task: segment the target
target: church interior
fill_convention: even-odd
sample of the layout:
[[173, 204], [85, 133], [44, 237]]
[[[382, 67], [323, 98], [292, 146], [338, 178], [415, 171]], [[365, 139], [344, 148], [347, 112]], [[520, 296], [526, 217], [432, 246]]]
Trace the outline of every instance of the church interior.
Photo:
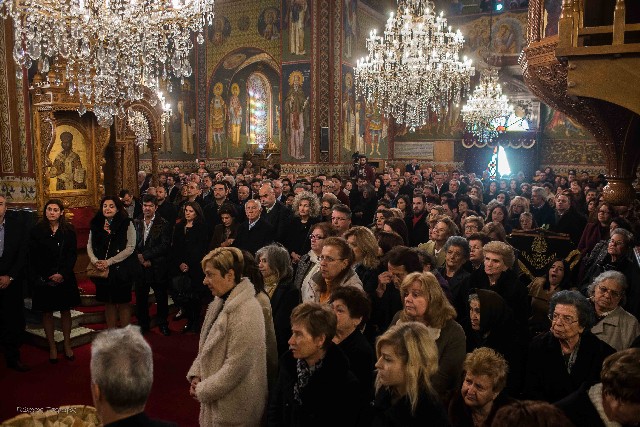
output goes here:
[[[370, 163], [381, 168], [414, 159], [442, 170], [460, 169], [480, 174], [486, 168], [497, 145], [506, 151], [511, 171], [529, 176], [548, 166], [561, 175], [574, 168], [594, 176], [602, 173], [623, 179], [627, 196], [635, 178], [638, 95], [633, 72], [637, 53], [635, 3], [627, 4], [626, 20], [616, 22], [626, 36], [611, 42], [615, 1], [602, 1], [584, 13], [584, 20], [610, 33], [581, 35], [577, 16], [561, 22], [562, 1], [499, 1], [501, 11], [478, 0], [438, 1], [435, 10], [444, 12], [450, 26], [461, 31], [465, 41], [461, 54], [471, 59], [475, 72], [470, 81], [467, 97], [479, 81], [482, 69], [497, 69], [500, 87], [515, 110], [498, 136], [489, 143], [466, 133], [461, 111], [465, 98], [442, 114], [432, 114], [428, 122], [413, 131], [362, 98], [353, 73], [358, 61], [367, 55], [366, 40], [372, 29], [382, 29], [388, 14], [396, 9], [395, 0], [303, 1], [294, 26], [289, 0], [216, 0], [213, 23], [207, 27], [204, 44], [194, 43], [189, 58], [192, 74], [159, 82], [165, 101], [158, 103], [147, 96], [128, 108], [142, 113], [148, 129], [146, 140], [136, 140], [135, 132], [118, 113], [110, 127], [101, 126], [90, 105], [83, 105], [77, 92], [71, 96], [63, 67], [55, 62], [42, 73], [42, 65], [34, 64], [28, 71], [17, 67], [13, 57], [14, 35], [10, 18], [3, 21], [2, 123], [0, 184], [12, 207], [41, 209], [43, 202], [54, 195], [62, 197], [71, 208], [93, 207], [103, 194], [115, 193], [124, 187], [135, 192], [137, 171], [155, 173], [164, 167], [196, 170], [197, 160], [204, 160], [210, 169], [218, 169], [222, 161], [241, 162], [248, 157], [263, 165], [281, 164], [282, 172], [308, 177], [322, 172], [348, 174], [354, 153], [366, 154]], [[54, 165], [64, 131], [74, 135], [73, 148], [82, 164], [79, 188], [59, 187]], [[292, 108], [300, 109], [298, 131], [292, 132]], [[608, 42], [607, 46], [592, 47], [587, 44]], [[171, 116], [163, 118], [165, 104]]]
[[[382, 34], [390, 13], [398, 13], [397, 0], [215, 0], [214, 11], [202, 34], [192, 34], [183, 74], [157, 80], [159, 95], [149, 90], [111, 110], [86, 101], [64, 58], [55, 56], [50, 62], [29, 61], [30, 68], [20, 67], [16, 61], [29, 49], [25, 38], [22, 53], [15, 24], [5, 12], [0, 35], [0, 190], [10, 210], [34, 223], [41, 215], [46, 202], [53, 198], [62, 200], [78, 235], [78, 272], [85, 264], [89, 223], [104, 195], [117, 195], [123, 188], [140, 197], [139, 171], [143, 171], [155, 186], [163, 169], [196, 172], [203, 165], [211, 172], [227, 167], [237, 170], [248, 161], [262, 168], [280, 167], [281, 177], [349, 176], [361, 155], [380, 173], [386, 168], [403, 167], [413, 160], [436, 171], [515, 176], [520, 172], [530, 179], [547, 168], [564, 177], [572, 171], [594, 178], [605, 175], [604, 199], [614, 205], [632, 205], [640, 188], [637, 171], [640, 160], [640, 14], [640, 1], [625, 0], [434, 0], [435, 11], [444, 15], [448, 26], [465, 37], [459, 55], [469, 59], [473, 70], [458, 99], [449, 99], [424, 113], [427, 119], [416, 126], [403, 123], [363, 93], [359, 64], [367, 57], [373, 29]], [[465, 105], [485, 75], [492, 73], [510, 107], [507, 115], [491, 122], [491, 136], [476, 134], [464, 119]], [[43, 337], [31, 337], [36, 346], [47, 347]], [[156, 413], [162, 413], [163, 399], [154, 401]], [[387, 95], [401, 93], [399, 87], [387, 87]], [[14, 415], [4, 406], [0, 419]], [[450, 85], [446, 78], [435, 85]], [[186, 344], [197, 347], [195, 338]]]

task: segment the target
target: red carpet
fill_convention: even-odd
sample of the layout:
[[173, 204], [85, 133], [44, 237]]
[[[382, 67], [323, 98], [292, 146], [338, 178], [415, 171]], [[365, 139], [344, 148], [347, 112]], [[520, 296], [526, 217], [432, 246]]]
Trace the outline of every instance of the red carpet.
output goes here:
[[[22, 361], [31, 367], [31, 372], [21, 373], [7, 369], [2, 362], [0, 366], [0, 422], [11, 418], [23, 411], [29, 412], [35, 408], [56, 408], [62, 405], [75, 404], [92, 404], [89, 367], [90, 357], [90, 344], [73, 349], [77, 360], [69, 362], [60, 354], [58, 364], [53, 365], [48, 362], [48, 351], [29, 345], [23, 345], [21, 349]], [[181, 426], [198, 426], [199, 403], [189, 396], [186, 374], [197, 352], [198, 335], [178, 332], [186, 321], [171, 322], [172, 335], [166, 338], [155, 328], [145, 336], [153, 349], [154, 357], [154, 382], [151, 394], [145, 410], [151, 417], [175, 422]]]

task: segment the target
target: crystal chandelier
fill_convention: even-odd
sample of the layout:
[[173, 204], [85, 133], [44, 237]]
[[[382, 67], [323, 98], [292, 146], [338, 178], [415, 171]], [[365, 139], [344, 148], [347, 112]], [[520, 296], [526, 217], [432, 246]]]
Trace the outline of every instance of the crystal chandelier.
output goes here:
[[464, 43], [464, 38], [458, 29], [454, 33], [441, 12], [436, 16], [432, 0], [398, 0], [398, 9], [396, 17], [392, 13], [387, 21], [383, 35], [379, 36], [374, 29], [367, 40], [368, 56], [358, 61], [354, 71], [357, 94], [363, 96], [368, 103], [377, 103], [384, 112], [393, 116], [398, 123], [403, 123], [413, 131], [418, 127], [427, 124], [434, 114], [439, 120], [446, 115], [452, 103], [457, 105], [469, 88], [470, 76], [474, 75], [474, 68], [466, 57], [460, 60], [460, 52]]
[[468, 99], [467, 103], [463, 107], [461, 112], [466, 130], [477, 138], [479, 142], [485, 143], [489, 143], [498, 136], [496, 120], [500, 118], [510, 116], [514, 110], [507, 98], [502, 92], [498, 79], [498, 73], [496, 69], [492, 68], [482, 70], [479, 84], [475, 88], [473, 93]]
[[151, 140], [151, 135], [149, 127], [149, 123], [147, 119], [144, 114], [140, 111], [129, 108], [127, 118], [127, 124], [136, 137], [136, 145], [139, 147], [143, 147], [147, 142]]
[[15, 43], [12, 55], [18, 65], [27, 69], [37, 62], [39, 71], [46, 76], [54, 61], [61, 65], [70, 95], [78, 94], [80, 102], [78, 112], [82, 115], [90, 106], [101, 125], [107, 127], [112, 124], [114, 115], [125, 118], [125, 104], [142, 99], [146, 89], [156, 94], [160, 81], [173, 77], [183, 79], [193, 73], [188, 57], [193, 47], [191, 32], [197, 33], [197, 43], [204, 43], [203, 29], [212, 24], [215, 0], [0, 0], [0, 12], [4, 18], [12, 17]]

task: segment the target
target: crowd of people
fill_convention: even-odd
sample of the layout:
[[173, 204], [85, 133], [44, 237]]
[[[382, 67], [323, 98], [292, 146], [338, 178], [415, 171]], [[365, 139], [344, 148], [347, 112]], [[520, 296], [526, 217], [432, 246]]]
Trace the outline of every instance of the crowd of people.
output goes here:
[[[153, 288], [158, 306], [155, 322], [162, 334], [169, 335], [168, 295], [181, 308], [175, 318], [187, 318], [184, 333], [200, 333], [199, 351], [187, 375], [191, 395], [201, 403], [200, 425], [339, 426], [502, 426], [521, 425], [631, 426], [640, 424], [640, 269], [633, 252], [639, 225], [636, 202], [614, 207], [603, 199], [604, 176], [555, 175], [549, 167], [529, 180], [522, 174], [496, 179], [455, 170], [446, 173], [414, 162], [377, 171], [361, 155], [349, 177], [322, 175], [302, 177], [244, 163], [209, 170], [203, 161], [194, 172], [164, 168], [155, 187], [141, 173], [139, 197], [124, 189], [116, 196], [105, 196], [91, 224], [87, 250], [91, 263], [107, 277], [94, 278], [97, 299], [104, 303], [108, 328], [125, 327], [131, 323], [131, 293], [136, 291], [136, 319], [143, 335], [151, 329], [148, 294]], [[8, 256], [28, 260], [34, 309], [42, 311], [52, 364], [57, 362], [51, 312], [61, 310], [66, 359], [74, 360], [69, 340], [69, 310], [79, 303], [74, 273], [76, 238], [72, 227], [65, 221], [62, 201], [52, 200], [46, 203], [42, 219], [31, 232], [27, 246]], [[567, 235], [581, 256], [576, 264], [550, 253], [544, 276], [530, 278], [518, 266], [519, 251], [508, 243], [511, 232], [542, 228]], [[12, 281], [23, 272], [0, 269], [0, 296], [6, 305]], [[4, 346], [9, 366], [22, 371], [16, 346]], [[3, 241], [12, 237], [10, 222]], [[0, 214], [7, 202], [0, 195]]]

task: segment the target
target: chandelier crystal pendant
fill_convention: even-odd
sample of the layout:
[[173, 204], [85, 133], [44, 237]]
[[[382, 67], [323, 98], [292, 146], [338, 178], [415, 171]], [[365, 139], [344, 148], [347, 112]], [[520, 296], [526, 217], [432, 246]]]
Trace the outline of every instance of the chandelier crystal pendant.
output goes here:
[[396, 16], [392, 14], [387, 21], [383, 35], [378, 35], [374, 29], [366, 42], [368, 56], [358, 61], [354, 71], [357, 95], [364, 97], [366, 102], [370, 104], [376, 103], [385, 113], [393, 116], [398, 123], [404, 124], [412, 130], [426, 124], [435, 116], [439, 120], [445, 117], [452, 105], [458, 104], [469, 89], [470, 77], [475, 73], [469, 58], [460, 59], [460, 52], [463, 48], [464, 38], [459, 30], [453, 32], [442, 13], [436, 15], [432, 1], [422, 0], [398, 0], [398, 8]]
[[498, 74], [497, 70], [493, 68], [487, 68], [482, 70], [479, 84], [475, 88], [473, 94], [469, 96], [467, 103], [463, 107], [461, 112], [466, 130], [477, 138], [479, 142], [485, 143], [489, 143], [499, 135], [496, 123], [497, 119], [510, 116], [514, 111], [513, 106], [510, 105], [507, 97], [502, 93], [502, 89], [499, 83]]
[[140, 111], [129, 108], [127, 116], [127, 124], [135, 136], [136, 139], [135, 142], [138, 147], [142, 147], [148, 143], [151, 139], [151, 135], [148, 121], [144, 114]]
[[0, 0], [0, 12], [5, 19], [11, 18], [14, 25], [14, 43], [13, 56], [18, 66], [28, 69], [35, 63], [45, 78], [55, 60], [61, 64], [70, 95], [78, 94], [80, 102], [78, 112], [82, 115], [90, 105], [101, 126], [108, 127], [112, 124], [114, 115], [125, 118], [125, 104], [141, 100], [148, 89], [152, 93], [158, 93], [158, 82], [173, 77], [183, 79], [193, 73], [188, 57], [193, 47], [192, 33], [197, 34], [196, 39], [200, 45], [204, 42], [203, 32], [206, 26], [212, 26], [215, 0]]

